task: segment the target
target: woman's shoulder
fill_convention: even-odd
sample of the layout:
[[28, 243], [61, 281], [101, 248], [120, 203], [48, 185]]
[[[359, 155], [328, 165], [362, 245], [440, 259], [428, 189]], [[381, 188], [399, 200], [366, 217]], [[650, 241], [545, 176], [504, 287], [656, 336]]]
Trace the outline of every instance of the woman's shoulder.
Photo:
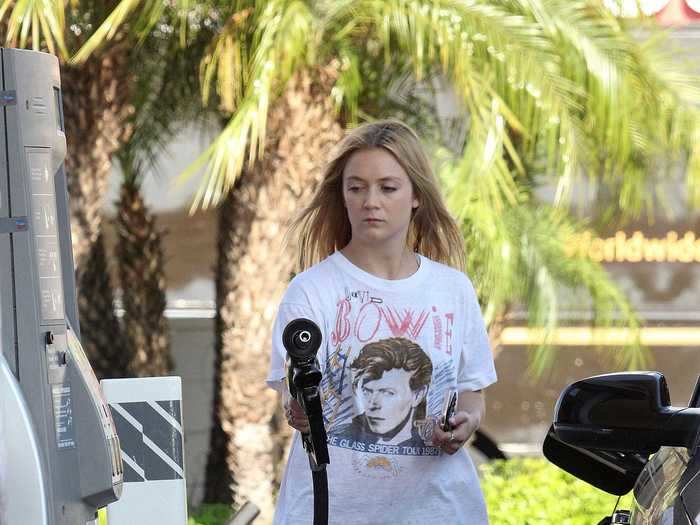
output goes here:
[[445, 293], [457, 300], [460, 304], [469, 305], [470, 310], [471, 308], [479, 309], [479, 301], [475, 286], [470, 278], [466, 273], [448, 265], [444, 264], [428, 259], [432, 275], [429, 279], [431, 284], [431, 288], [436, 290], [440, 293]]
[[335, 266], [332, 262], [334, 255], [330, 255], [321, 261], [313, 265], [301, 272], [295, 275], [290, 283], [303, 284], [316, 281], [320, 278], [329, 277], [335, 272]]
[[316, 290], [322, 289], [328, 286], [329, 281], [333, 280], [336, 270], [335, 265], [331, 264], [332, 255], [315, 264], [303, 271], [293, 276], [288, 286], [288, 292], [296, 292]]
[[428, 264], [428, 269], [432, 275], [432, 279], [440, 279], [452, 284], [467, 287], [473, 287], [471, 280], [466, 273], [449, 265], [442, 263], [421, 255], [422, 261], [424, 261]]

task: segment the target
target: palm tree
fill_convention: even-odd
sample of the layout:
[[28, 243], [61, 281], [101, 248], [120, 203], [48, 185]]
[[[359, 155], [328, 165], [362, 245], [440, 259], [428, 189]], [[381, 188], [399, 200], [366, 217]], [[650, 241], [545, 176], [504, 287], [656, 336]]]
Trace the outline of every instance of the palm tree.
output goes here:
[[116, 256], [118, 260], [118, 271], [122, 290], [123, 320], [126, 353], [130, 358], [126, 365], [128, 376], [158, 376], [167, 374], [173, 367], [167, 322], [165, 318], [166, 299], [165, 295], [164, 260], [161, 237], [163, 233], [157, 229], [155, 218], [146, 204], [140, 191], [140, 178], [132, 165], [120, 160], [124, 174], [118, 205]]
[[[285, 440], [289, 435], [286, 424], [280, 424], [276, 395], [264, 388], [274, 308], [273, 302], [281, 297], [293, 269], [293, 250], [284, 247], [285, 226], [301, 202], [308, 201], [320, 177], [320, 161], [342, 134], [329, 93], [338, 71], [330, 65], [324, 68], [302, 71], [290, 81], [284, 94], [277, 100], [268, 117], [268, 153], [251, 169], [244, 170], [232, 191], [228, 193], [220, 208], [218, 232], [216, 344], [216, 365], [214, 415], [207, 468], [206, 501], [231, 501], [231, 473], [235, 482], [237, 504], [250, 499], [263, 509], [262, 520], [269, 518], [276, 472], [283, 454]], [[313, 138], [307, 136], [310, 121], [315, 131]]]
[[[324, 157], [346, 124], [389, 114], [390, 87], [409, 77], [423, 87], [436, 77], [445, 80], [463, 109], [458, 124], [466, 139], [436, 151], [450, 205], [463, 226], [469, 257], [468, 271], [475, 277], [487, 319], [496, 321], [517, 301], [527, 304], [533, 322], [549, 327], [556, 325], [561, 290], [576, 289], [589, 303], [598, 323], [612, 323], [616, 312], [625, 324], [636, 326], [638, 322], [625, 298], [596, 263], [565, 253], [564, 241], [582, 226], [571, 210], [572, 197], [582, 182], [608, 189], [613, 211], [635, 216], [649, 208], [645, 191], [661, 175], [649, 168], [655, 160], [691, 157], [690, 166], [697, 166], [697, 83], [659, 60], [660, 47], [653, 42], [640, 45], [596, 0], [487, 0], [318, 0], [239, 0], [215, 5], [216, 34], [201, 64], [203, 102], [216, 103], [229, 120], [219, 137], [188, 172], [207, 167], [194, 207], [221, 204], [217, 277], [216, 400], [208, 474], [207, 500], [228, 500], [235, 485], [235, 500], [253, 499], [259, 506], [270, 507], [274, 458], [278, 457], [272, 436], [279, 428], [274, 397], [263, 385], [271, 321], [276, 303], [293, 268], [290, 248], [279, 248], [285, 224], [313, 190]], [[419, 98], [410, 110], [432, 129], [442, 129], [430, 117], [430, 101]], [[139, 3], [123, 0], [114, 11], [124, 18], [130, 10], [160, 3], [154, 0]], [[542, 203], [536, 190], [545, 184], [556, 188], [554, 202]], [[692, 195], [698, 201], [696, 169], [690, 178]], [[542, 367], [552, 357], [540, 352], [538, 361]], [[621, 353], [631, 359], [640, 353]], [[120, 27], [114, 18], [109, 27]]]
[[164, 375], [173, 370], [168, 322], [165, 317], [166, 299], [166, 286], [162, 242], [163, 232], [156, 226], [156, 218], [144, 200], [141, 187], [148, 171], [155, 171], [162, 184], [168, 184], [159, 170], [157, 156], [185, 123], [191, 124], [205, 117], [198, 99], [190, 94], [197, 89], [196, 63], [201, 56], [203, 39], [190, 41], [186, 49], [176, 40], [161, 32], [148, 38], [142, 46], [141, 54], [150, 58], [140, 63], [139, 75], [132, 89], [131, 103], [134, 109], [126, 124], [133, 132], [116, 154], [122, 173], [120, 196], [117, 205], [115, 255], [121, 291], [125, 353], [129, 358], [125, 369], [128, 376], [151, 376]]

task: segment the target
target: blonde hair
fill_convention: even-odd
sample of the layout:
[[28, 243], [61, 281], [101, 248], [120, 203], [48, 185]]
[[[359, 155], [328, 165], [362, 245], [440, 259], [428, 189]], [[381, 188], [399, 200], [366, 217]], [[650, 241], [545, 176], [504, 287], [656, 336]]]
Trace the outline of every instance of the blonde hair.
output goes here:
[[292, 223], [289, 234], [292, 238], [298, 231], [298, 270], [302, 271], [347, 245], [351, 239], [351, 228], [343, 200], [342, 182], [345, 166], [353, 154], [364, 149], [381, 148], [390, 153], [403, 168], [410, 180], [419, 205], [413, 212], [407, 243], [413, 250], [429, 258], [461, 270], [465, 267], [464, 241], [458, 226], [447, 210], [429, 160], [417, 135], [409, 126], [397, 120], [391, 119], [364, 124], [351, 131], [339, 144], [323, 172], [322, 180], [311, 202]]

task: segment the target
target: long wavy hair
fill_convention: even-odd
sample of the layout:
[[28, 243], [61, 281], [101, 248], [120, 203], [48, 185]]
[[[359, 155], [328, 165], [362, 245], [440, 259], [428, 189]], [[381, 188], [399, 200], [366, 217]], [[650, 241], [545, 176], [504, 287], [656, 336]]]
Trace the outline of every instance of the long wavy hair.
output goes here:
[[401, 121], [391, 119], [364, 124], [350, 131], [338, 145], [324, 169], [322, 180], [311, 202], [293, 221], [288, 233], [291, 240], [298, 233], [298, 271], [302, 271], [347, 245], [351, 239], [351, 227], [344, 204], [343, 195], [343, 173], [351, 156], [362, 149], [382, 148], [393, 156], [407, 174], [412, 184], [414, 194], [420, 205], [414, 209], [407, 238], [408, 247], [429, 258], [461, 270], [465, 267], [464, 241], [458, 226], [446, 208], [436, 178], [421, 142], [414, 130]]

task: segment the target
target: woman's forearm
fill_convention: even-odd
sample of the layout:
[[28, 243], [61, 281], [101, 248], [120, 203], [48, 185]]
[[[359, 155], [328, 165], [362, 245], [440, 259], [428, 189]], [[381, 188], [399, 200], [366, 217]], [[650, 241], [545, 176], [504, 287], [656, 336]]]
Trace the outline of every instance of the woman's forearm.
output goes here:
[[483, 391], [479, 390], [480, 391], [460, 391], [459, 393], [457, 405], [457, 411], [467, 412], [469, 415], [469, 420], [473, 428], [470, 429], [469, 435], [473, 434], [479, 427], [485, 412], [485, 404]]

